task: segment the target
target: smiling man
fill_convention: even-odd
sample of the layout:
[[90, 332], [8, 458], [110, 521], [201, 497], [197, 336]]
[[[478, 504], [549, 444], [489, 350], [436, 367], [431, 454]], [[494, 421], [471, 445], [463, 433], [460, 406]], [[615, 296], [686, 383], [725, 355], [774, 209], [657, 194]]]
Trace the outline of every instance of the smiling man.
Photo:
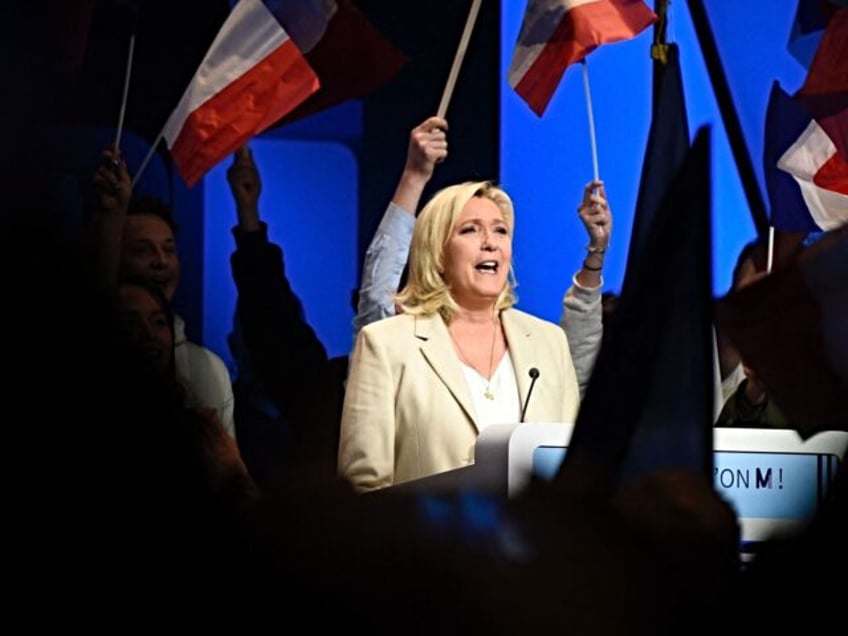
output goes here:
[[[92, 217], [92, 237], [98, 275], [105, 286], [115, 288], [120, 279], [137, 279], [158, 287], [170, 304], [179, 286], [180, 265], [175, 226], [170, 208], [157, 198], [133, 196], [131, 179], [121, 154], [106, 149], [93, 181], [99, 196], [100, 207]], [[228, 369], [220, 356], [209, 349], [187, 340], [183, 318], [174, 314], [174, 361], [178, 380], [185, 390], [188, 402], [196, 409], [215, 409], [225, 430], [235, 439], [233, 388]]]

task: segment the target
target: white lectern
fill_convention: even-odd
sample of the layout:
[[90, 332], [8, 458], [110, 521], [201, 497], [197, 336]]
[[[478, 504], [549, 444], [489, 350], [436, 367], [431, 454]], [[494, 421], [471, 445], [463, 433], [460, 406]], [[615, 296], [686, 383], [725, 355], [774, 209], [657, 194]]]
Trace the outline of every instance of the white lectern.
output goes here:
[[[824, 431], [804, 441], [794, 430], [714, 428], [714, 482], [716, 489], [735, 509], [740, 521], [743, 543], [753, 543], [793, 533], [803, 528], [815, 511], [848, 448], [848, 431]], [[399, 493], [449, 493], [473, 492], [495, 496], [514, 497], [524, 490], [532, 478], [550, 479], [555, 475], [566, 453], [573, 426], [565, 423], [521, 423], [489, 426], [482, 431], [476, 443], [474, 465], [403, 483], [383, 490]]]

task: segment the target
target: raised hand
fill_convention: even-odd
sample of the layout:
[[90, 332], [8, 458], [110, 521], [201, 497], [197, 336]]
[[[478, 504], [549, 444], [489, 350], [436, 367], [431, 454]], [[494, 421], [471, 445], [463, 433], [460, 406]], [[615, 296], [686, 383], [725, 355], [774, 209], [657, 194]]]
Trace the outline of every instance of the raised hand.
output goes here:
[[411, 130], [405, 170], [417, 174], [426, 181], [431, 178], [436, 164], [442, 162], [447, 157], [448, 147], [446, 135], [448, 127], [447, 121], [443, 118], [432, 116]]
[[227, 179], [235, 201], [241, 227], [247, 231], [259, 229], [258, 201], [261, 190], [261, 179], [250, 149], [246, 146], [242, 146], [234, 154], [234, 160], [227, 172]]
[[124, 158], [120, 151], [109, 148], [103, 151], [101, 163], [95, 172], [93, 179], [94, 186], [97, 191], [102, 212], [112, 214], [126, 213], [132, 193], [132, 180], [128, 172]]
[[584, 189], [583, 200], [578, 208], [578, 212], [589, 237], [588, 249], [601, 253], [605, 252], [608, 246], [612, 229], [612, 217], [602, 180], [588, 182]]
[[400, 179], [392, 199], [393, 203], [414, 216], [425, 187], [432, 176], [436, 165], [444, 161], [448, 154], [447, 134], [448, 124], [444, 118], [434, 116], [427, 119], [413, 129], [410, 133], [406, 162]]

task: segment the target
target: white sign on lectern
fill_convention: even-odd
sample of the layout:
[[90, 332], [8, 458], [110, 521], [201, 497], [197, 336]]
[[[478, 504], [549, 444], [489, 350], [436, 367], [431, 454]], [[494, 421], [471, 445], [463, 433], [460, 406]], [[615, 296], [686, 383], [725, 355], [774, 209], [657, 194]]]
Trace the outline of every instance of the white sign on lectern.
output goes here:
[[[736, 511], [739, 519], [743, 543], [753, 543], [794, 533], [805, 526], [824, 495], [848, 448], [848, 431], [826, 431], [804, 440], [793, 430], [714, 428], [714, 486]], [[568, 423], [523, 423], [492, 425], [482, 430], [476, 443], [474, 465], [394, 486], [390, 490], [436, 493], [470, 491], [513, 498], [522, 492], [533, 478], [550, 479], [556, 474], [567, 452], [573, 425]]]

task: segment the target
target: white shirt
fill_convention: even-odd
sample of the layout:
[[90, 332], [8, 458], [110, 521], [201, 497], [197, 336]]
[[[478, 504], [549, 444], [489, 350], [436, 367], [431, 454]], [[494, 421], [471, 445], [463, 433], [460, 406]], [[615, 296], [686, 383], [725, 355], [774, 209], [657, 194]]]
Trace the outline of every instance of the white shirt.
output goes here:
[[[521, 405], [514, 367], [508, 349], [489, 381], [472, 367], [464, 363], [461, 365], [468, 384], [477, 419], [481, 430], [492, 424], [518, 423], [521, 415]], [[487, 392], [491, 395], [492, 399], [486, 397]]]
[[182, 318], [175, 315], [175, 364], [177, 378], [187, 392], [187, 405], [194, 408], [214, 408], [218, 412], [223, 426], [232, 438], [236, 438], [234, 415], [234, 398], [231, 378], [225, 363], [218, 355], [209, 349], [187, 340], [185, 333], [185, 324]]

